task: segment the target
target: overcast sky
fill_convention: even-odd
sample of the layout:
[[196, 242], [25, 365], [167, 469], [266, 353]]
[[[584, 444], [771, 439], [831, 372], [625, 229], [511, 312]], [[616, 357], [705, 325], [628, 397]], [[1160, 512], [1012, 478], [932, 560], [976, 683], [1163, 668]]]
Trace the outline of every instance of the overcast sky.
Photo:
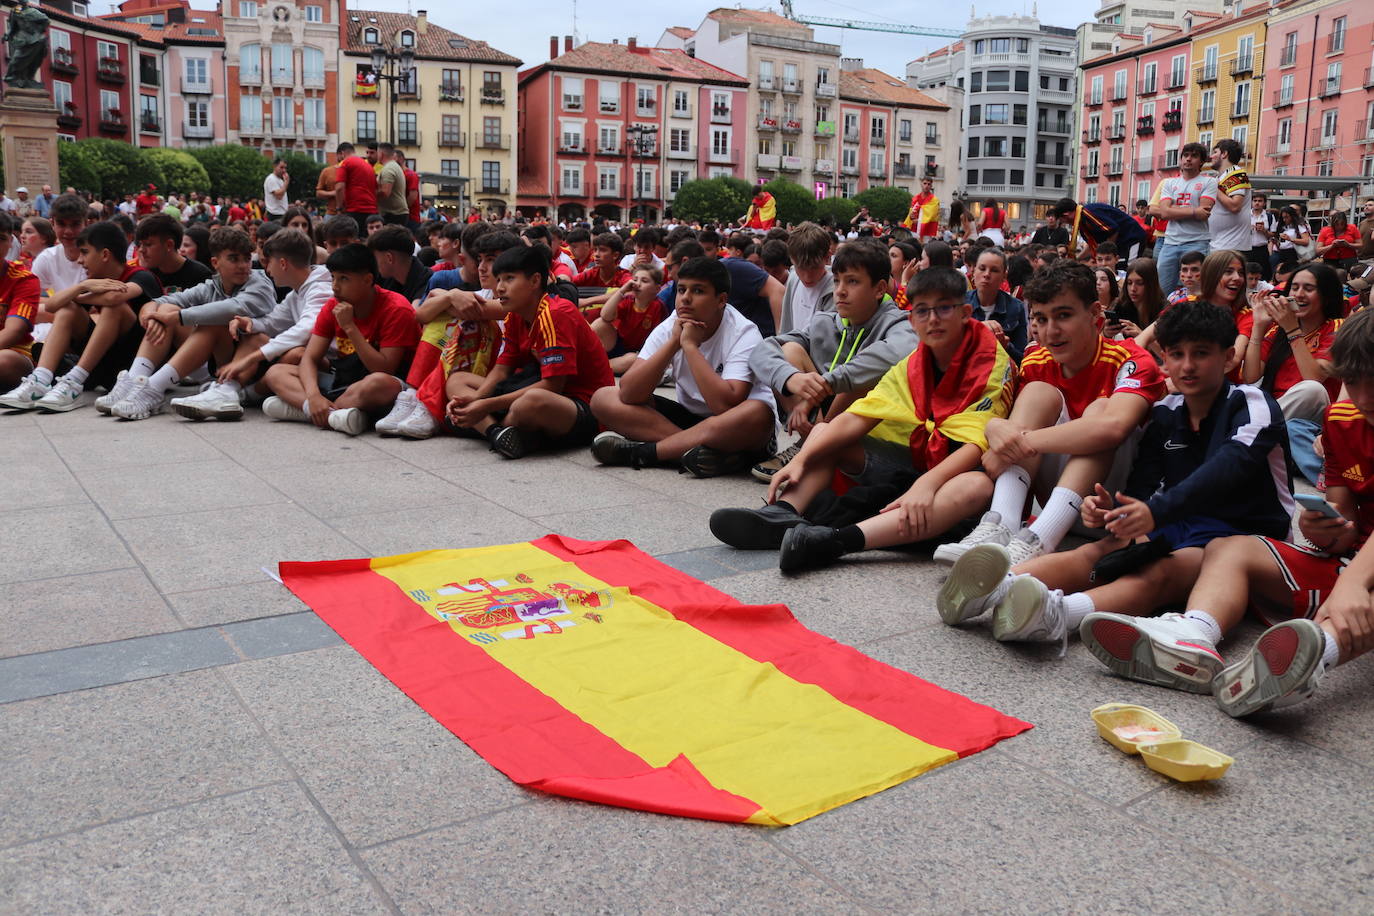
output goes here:
[[[780, 10], [778, 2], [731, 4], [706, 0], [682, 0], [669, 4], [598, 0], [522, 0], [487, 4], [465, 3], [452, 4], [436, 0], [356, 0], [360, 8], [413, 12], [424, 7], [432, 21], [461, 34], [486, 41], [498, 49], [517, 56], [528, 66], [547, 60], [549, 35], [577, 34], [578, 41], [636, 38], [647, 45], [655, 42], [666, 27], [677, 25], [696, 27], [710, 10], [726, 4]], [[967, 23], [971, 7], [966, 3], [913, 3], [909, 0], [856, 0], [848, 4], [837, 0], [793, 0], [796, 14], [906, 24], [919, 24], [936, 28], [961, 29]], [[864, 58], [866, 64], [902, 78], [908, 61], [946, 43], [949, 39], [925, 36], [815, 27], [817, 40], [841, 44], [843, 56]], [[1041, 23], [1072, 28], [1091, 19], [1099, 0], [1055, 0], [1039, 4]], [[997, 0], [973, 4], [978, 15], [1028, 13], [1033, 9], [1032, 0]], [[214, 8], [209, 0], [192, 0], [193, 7]], [[463, 12], [475, 9], [492, 9], [493, 16]]]

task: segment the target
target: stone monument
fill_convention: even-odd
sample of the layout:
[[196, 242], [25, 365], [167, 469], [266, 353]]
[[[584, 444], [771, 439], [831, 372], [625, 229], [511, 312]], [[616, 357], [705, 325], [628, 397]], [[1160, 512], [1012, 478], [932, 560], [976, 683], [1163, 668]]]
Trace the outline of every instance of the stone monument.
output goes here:
[[3, 39], [6, 63], [3, 81], [3, 95], [0, 99], [0, 146], [3, 150], [5, 189], [12, 195], [16, 187], [38, 188], [45, 184], [60, 187], [56, 146], [57, 112], [48, 91], [41, 83], [39, 69], [48, 52], [48, 18], [37, 6], [25, 1], [9, 8]]

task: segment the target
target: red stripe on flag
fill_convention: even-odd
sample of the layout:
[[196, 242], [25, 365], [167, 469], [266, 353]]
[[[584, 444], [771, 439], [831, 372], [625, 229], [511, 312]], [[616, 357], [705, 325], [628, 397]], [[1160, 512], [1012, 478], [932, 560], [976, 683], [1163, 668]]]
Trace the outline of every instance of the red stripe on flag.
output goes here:
[[368, 559], [279, 564], [282, 581], [364, 657], [428, 713], [516, 783], [553, 794], [612, 805], [702, 819], [741, 823], [760, 810], [756, 803], [716, 788], [683, 756], [662, 768], [652, 767], [536, 689], [408, 599], [396, 584], [372, 571]]
[[608, 584], [620, 586], [672, 613], [676, 618], [761, 663], [770, 663], [796, 681], [817, 685], [842, 702], [930, 744], [969, 756], [1033, 726], [869, 657], [859, 651], [805, 628], [784, 605], [749, 606], [648, 556], [626, 541], [587, 542], [554, 534], [534, 541], [534, 545], [573, 564]]

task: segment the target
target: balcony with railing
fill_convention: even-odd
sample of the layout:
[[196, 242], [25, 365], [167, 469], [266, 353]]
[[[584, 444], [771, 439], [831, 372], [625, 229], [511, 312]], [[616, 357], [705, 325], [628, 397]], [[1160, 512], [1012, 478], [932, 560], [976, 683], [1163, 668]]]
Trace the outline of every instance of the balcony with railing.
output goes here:
[[58, 127], [69, 131], [78, 129], [82, 123], [79, 106], [73, 101], [67, 101], [58, 112], [56, 119]]
[[214, 129], [212, 125], [208, 124], [201, 125], [183, 121], [182, 134], [184, 138], [193, 139], [213, 139], [214, 135]]
[[815, 88], [815, 94], [817, 98], [835, 98], [837, 95], [837, 85], [829, 83], [818, 83]]
[[797, 156], [781, 156], [780, 170], [787, 172], [801, 172], [803, 165], [803, 161], [801, 157]]
[[1127, 131], [1124, 122], [1118, 123], [1114, 123], [1106, 128], [1106, 137], [1108, 141], [1119, 141], [1125, 139]]
[[713, 105], [711, 109], [710, 118], [710, 123], [729, 124], [733, 118], [730, 105]]
[[79, 73], [75, 56], [69, 48], [55, 48], [52, 52], [50, 67], [54, 72], [72, 75]]
[[442, 102], [464, 102], [464, 92], [461, 84], [454, 82], [441, 82], [439, 85], [439, 100]]
[[645, 137], [637, 142], [634, 138], [627, 138], [627, 151], [631, 158], [646, 159], [657, 159], [659, 154], [657, 143], [651, 138]]
[[775, 170], [779, 168], [781, 156], [774, 154], [767, 154], [759, 153], [756, 158], [756, 166], [761, 169]]
[[1126, 100], [1127, 96], [1127, 91], [1124, 84], [1119, 86], [1114, 85], [1110, 92], [1109, 100], [1113, 102], [1121, 102]]
[[1035, 161], [1038, 166], [1050, 167], [1053, 168], [1066, 167], [1069, 163], [1069, 159], [1068, 154], [1043, 152], [1044, 153], [1037, 153]]
[[1185, 87], [1187, 82], [1187, 77], [1186, 70], [1181, 69], [1177, 71], [1171, 71], [1164, 79], [1164, 88], [1167, 92], [1181, 89]]
[[917, 170], [914, 164], [908, 163], [897, 162], [893, 164], [893, 178], [912, 178], [916, 177]]
[[713, 147], [708, 153], [707, 159], [708, 163], [713, 164], [732, 165], [739, 162], [740, 155], [738, 149], [727, 149], [721, 150]]
[[239, 84], [242, 86], [260, 86], [263, 81], [263, 74], [261, 68], [245, 68], [241, 67], [239, 71]]
[[1100, 127], [1098, 128], [1089, 128], [1082, 131], [1083, 142], [1091, 144], [1100, 143], [1102, 137]]
[[111, 58], [101, 58], [98, 62], [96, 75], [98, 80], [106, 82], [123, 84], [127, 80], [125, 68], [121, 60], [116, 57]]
[[834, 122], [828, 121], [819, 121], [815, 124], [814, 131], [814, 137], [823, 138], [833, 137], [837, 131]]
[[813, 162], [813, 173], [819, 175], [826, 176], [830, 176], [834, 174], [835, 166], [834, 160], [828, 159], [818, 159]]
[[1240, 76], [1252, 73], [1254, 69], [1254, 62], [1253, 55], [1248, 55], [1241, 57], [1239, 56], [1230, 63], [1229, 72], [1231, 76]]
[[885, 134], [872, 134], [871, 132], [869, 139], [869, 145], [872, 147], [885, 147], [887, 144], [887, 139]]
[[1250, 112], [1250, 104], [1248, 98], [1244, 99], [1237, 99], [1233, 104], [1230, 115], [1233, 120], [1249, 118]]
[[1340, 77], [1327, 77], [1319, 80], [1317, 96], [1321, 99], [1331, 98], [1341, 94]]
[[1105, 171], [1106, 175], [1110, 177], [1116, 177], [1124, 174], [1124, 163], [1120, 160], [1111, 160], [1107, 165]]
[[1092, 108], [1097, 108], [1103, 106], [1103, 98], [1101, 94], [1096, 94], [1090, 93], [1085, 95], [1084, 102], [1085, 107]]
[[1179, 167], [1179, 162], [1180, 154], [1178, 150], [1168, 150], [1158, 158], [1158, 169], [1163, 170], [1171, 170]]
[[675, 159], [690, 160], [695, 158], [695, 151], [693, 145], [680, 143], [676, 145], [670, 143], [666, 150], [666, 157], [670, 159]]
[[1156, 94], [1158, 88], [1156, 79], [1151, 77], [1143, 77], [1137, 81], [1137, 95], [1142, 96], [1151, 96]]
[[203, 78], [195, 77], [183, 74], [181, 78], [181, 90], [183, 94], [190, 95], [205, 95], [212, 94], [212, 85], [208, 77]]
[[270, 82], [273, 87], [293, 87], [295, 82], [294, 77], [294, 70], [290, 68], [272, 67], [270, 73]]
[[783, 133], [794, 134], [800, 134], [802, 131], [802, 122], [797, 119], [785, 119], [780, 126]]
[[1134, 160], [1133, 167], [1134, 173], [1139, 174], [1149, 173], [1154, 171], [1154, 157], [1149, 155], [1138, 157]]
[[843, 141], [847, 143], [858, 143], [860, 139], [860, 133], [856, 125], [853, 129], [845, 128], [843, 135]]
[[[583, 138], [579, 136], [572, 138], [561, 138], [558, 143], [558, 153], [566, 155], [579, 155], [587, 153], [587, 146]], [[441, 132], [440, 146], [453, 145], [445, 142], [444, 137], [449, 136], [454, 137], [459, 141], [458, 146], [462, 146], [463, 134], [450, 134], [446, 135]]]
[[765, 91], [767, 92], [776, 91], [776, 79], [772, 76], [759, 75], [756, 79], [756, 89], [760, 91]]
[[480, 179], [475, 193], [499, 195], [508, 195], [510, 186], [509, 182], [505, 181], [486, 179]]
[[636, 104], [636, 116], [651, 117], [656, 113], [656, 99], [637, 99]]
[[779, 125], [779, 118], [772, 116], [759, 115], [757, 122], [758, 130], [771, 132], [777, 130]]
[[1182, 130], [1183, 126], [1183, 118], [1182, 109], [1170, 109], [1163, 114], [1161, 127], [1166, 132], [1176, 132]]
[[506, 95], [503, 88], [483, 85], [479, 99], [481, 104], [498, 105], [504, 104], [506, 100]]
[[599, 199], [616, 199], [622, 197], [618, 186], [608, 187], [602, 187], [598, 186], [595, 190], [593, 196]]
[[270, 127], [270, 133], [272, 137], [279, 139], [293, 139], [296, 135], [296, 128], [294, 122], [290, 121], [273, 121]]
[[1285, 46], [1282, 50], [1280, 60], [1280, 67], [1283, 68], [1294, 66], [1296, 62], [1297, 52], [1296, 46], [1290, 47]]
[[1067, 120], [1054, 120], [1037, 120], [1037, 133], [1064, 136], [1068, 136], [1071, 132], [1071, 123]]
[[1374, 124], [1366, 120], [1361, 120], [1356, 122], [1353, 138], [1355, 142], [1361, 144], [1370, 143], [1374, 143]]
[[[325, 88], [325, 72], [321, 70], [316, 71], [310, 70], [302, 72], [302, 87], [306, 89], [312, 89], [321, 90]], [[418, 87], [414, 96], [418, 99]]]
[[1363, 89], [1374, 89], [1374, 67], [1365, 68], [1363, 79]]
[[1153, 135], [1155, 131], [1154, 119], [1153, 115], [1145, 115], [1137, 118], [1136, 135], [1143, 136]]
[[129, 126], [122, 111], [118, 109], [108, 109], [101, 113], [99, 121], [99, 129], [104, 132], [123, 134], [128, 132]]
[[785, 94], [790, 94], [797, 95], [801, 94], [803, 90], [801, 81], [797, 79], [789, 79], [785, 78], [781, 80], [781, 91]]
[[1266, 143], [1266, 153], [1271, 156], [1285, 156], [1291, 154], [1292, 150], [1291, 137], [1287, 140], [1281, 140], [1278, 135], [1269, 137]]
[[155, 112], [145, 111], [140, 113], [140, 132], [157, 134], [162, 132], [161, 120]]
[[473, 131], [473, 144], [475, 149], [488, 150], [510, 150], [510, 135], [495, 133], [488, 133], [484, 131]]
[[1344, 30], [1338, 32], [1334, 31], [1329, 34], [1326, 49], [1326, 54], [1333, 54], [1344, 50], [1346, 35]]
[[1205, 107], [1200, 109], [1197, 115], [1196, 124], [1201, 126], [1214, 123], [1215, 119], [1215, 107]]
[[322, 121], [308, 121], [303, 118], [301, 127], [299, 128], [303, 136], [309, 139], [323, 139], [327, 137], [328, 133], [328, 128], [326, 122]]
[[[251, 138], [266, 137], [269, 133], [264, 128], [264, 121], [260, 120], [240, 120], [238, 130], [240, 138]], [[357, 139], [357, 143], [361, 144], [369, 142], [367, 132], [359, 132]], [[375, 142], [376, 135], [374, 131], [370, 136], [370, 141]]]
[[877, 162], [869, 161], [867, 169], [867, 174], [870, 179], [885, 179], [887, 174], [887, 167], [885, 162]]
[[575, 183], [564, 182], [560, 179], [558, 186], [558, 192], [561, 197], [579, 197], [583, 196], [583, 187], [580, 181]]
[[397, 132], [395, 146], [411, 149], [417, 149], [421, 148], [421, 136], [418, 130], [411, 132]]
[[1203, 63], [1194, 68], [1195, 83], [1204, 84], [1216, 82], [1218, 78], [1218, 65], [1213, 61], [1212, 63]]
[[1291, 88], [1287, 89], [1281, 88], [1274, 91], [1272, 108], [1277, 109], [1291, 107], [1294, 102], [1294, 95]]
[[840, 174], [846, 176], [857, 176], [859, 173], [859, 168], [857, 162], [852, 164], [841, 162]]
[[932, 147], [940, 147], [940, 136], [937, 131], [936, 133], [927, 133], [924, 137], [924, 145]]
[[1089, 162], [1082, 167], [1081, 172], [1083, 178], [1088, 179], [1096, 179], [1099, 175], [1099, 167], [1097, 163], [1093, 162]]
[[1312, 149], [1329, 149], [1337, 146], [1338, 140], [1338, 135], [1334, 130], [1328, 134], [1322, 127], [1313, 129], [1310, 133], [1310, 138], [1309, 147]]

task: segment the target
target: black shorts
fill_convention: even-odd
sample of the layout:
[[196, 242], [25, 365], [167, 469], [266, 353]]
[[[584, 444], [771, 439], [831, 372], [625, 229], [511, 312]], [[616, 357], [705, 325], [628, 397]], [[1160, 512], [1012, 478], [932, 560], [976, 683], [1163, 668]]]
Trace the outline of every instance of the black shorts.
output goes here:
[[691, 428], [706, 419], [706, 416], [698, 415], [674, 400], [655, 394], [651, 406], [668, 420], [681, 429]]
[[140, 346], [144, 338], [145, 328], [136, 320], [125, 333], [118, 338], [89, 374], [85, 384], [85, 390], [92, 390], [97, 387], [109, 390], [115, 384], [119, 372], [129, 369], [137, 355]]
[[589, 446], [600, 430], [600, 425], [594, 416], [588, 403], [579, 399], [569, 397], [577, 411], [577, 417], [572, 427], [562, 435], [549, 437], [550, 448], [577, 448]]

